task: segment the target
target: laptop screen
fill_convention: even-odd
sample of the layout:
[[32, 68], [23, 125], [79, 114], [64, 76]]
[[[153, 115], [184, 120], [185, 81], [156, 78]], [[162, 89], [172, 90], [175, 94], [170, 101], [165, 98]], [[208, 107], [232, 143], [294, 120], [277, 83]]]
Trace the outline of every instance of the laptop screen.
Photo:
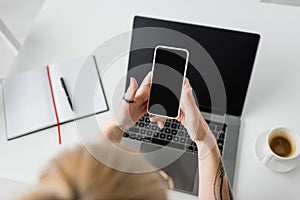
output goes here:
[[[181, 33], [191, 38], [203, 47], [212, 59], [219, 71], [224, 84], [226, 97], [225, 107], [214, 105], [213, 111], [218, 111], [218, 115], [226, 113], [232, 115], [239, 116], [241, 115], [254, 62], [260, 36], [257, 34], [223, 29], [182, 23], [143, 17], [137, 16], [134, 18], [133, 29], [151, 27], [163, 28], [173, 30]], [[159, 42], [156, 42], [152, 33], [140, 34], [133, 31], [131, 42], [131, 49], [129, 58], [128, 73], [128, 77], [134, 76], [140, 84], [144, 77], [151, 69], [153, 60], [154, 48], [163, 43], [163, 37], [168, 38], [168, 43], [164, 45], [172, 46], [167, 35], [159, 37]], [[198, 68], [206, 64], [203, 60], [203, 63], [196, 66], [189, 62], [186, 75], [189, 79], [195, 93], [200, 110], [207, 112], [212, 112], [212, 104], [211, 95], [202, 74], [200, 74]], [[189, 47], [189, 42], [182, 47], [189, 50], [190, 58], [196, 57], [199, 52], [192, 51]], [[146, 40], [153, 43], [146, 48], [135, 49]], [[127, 78], [126, 88], [129, 84], [129, 78]], [[151, 36], [152, 40], [148, 40]]]

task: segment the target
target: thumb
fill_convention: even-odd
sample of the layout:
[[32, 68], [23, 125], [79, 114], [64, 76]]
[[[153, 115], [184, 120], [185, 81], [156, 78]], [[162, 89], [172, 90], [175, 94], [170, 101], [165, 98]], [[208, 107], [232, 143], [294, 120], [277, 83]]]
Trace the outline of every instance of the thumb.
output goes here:
[[183, 90], [183, 97], [182, 106], [185, 110], [188, 107], [196, 105], [195, 100], [193, 95], [193, 91], [188, 79], [186, 79], [185, 82]]
[[130, 80], [130, 84], [124, 96], [125, 98], [129, 100], [134, 99], [136, 93], [138, 88], [138, 84], [135, 78], [131, 77]]
[[154, 117], [150, 117], [150, 121], [153, 122], [157, 122], [157, 124], [161, 130], [164, 126], [164, 121], [168, 119], [163, 117], [157, 116], [152, 116]]

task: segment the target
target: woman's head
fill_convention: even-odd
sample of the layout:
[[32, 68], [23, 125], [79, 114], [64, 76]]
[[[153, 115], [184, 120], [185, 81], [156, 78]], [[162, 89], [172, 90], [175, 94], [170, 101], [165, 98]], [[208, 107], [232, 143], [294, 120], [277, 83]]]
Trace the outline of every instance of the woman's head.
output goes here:
[[[70, 199], [106, 200], [111, 199], [141, 199], [145, 200], [150, 199], [163, 200], [167, 200], [166, 190], [166, 186], [159, 174], [154, 172], [150, 173], [128, 173], [119, 171], [106, 166], [94, 158], [84, 147], [79, 146], [71, 150], [65, 151], [53, 160], [41, 176], [39, 184], [23, 195], [20, 199], [25, 200], [31, 200]], [[111, 155], [111, 159], [120, 159], [116, 150], [115, 155]], [[99, 151], [104, 149], [100, 147]], [[141, 162], [145, 162], [143, 159]]]

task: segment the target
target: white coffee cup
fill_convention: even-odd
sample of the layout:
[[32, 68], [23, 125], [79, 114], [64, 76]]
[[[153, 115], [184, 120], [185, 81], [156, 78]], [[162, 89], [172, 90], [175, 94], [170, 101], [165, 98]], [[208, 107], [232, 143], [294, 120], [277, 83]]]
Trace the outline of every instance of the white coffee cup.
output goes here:
[[264, 165], [274, 171], [280, 172], [284, 172], [289, 171], [296, 167], [299, 163], [300, 153], [300, 138], [298, 134], [292, 130], [288, 128], [282, 127], [273, 129], [267, 133], [264, 143], [265, 147], [265, 152], [262, 160], [261, 161]]

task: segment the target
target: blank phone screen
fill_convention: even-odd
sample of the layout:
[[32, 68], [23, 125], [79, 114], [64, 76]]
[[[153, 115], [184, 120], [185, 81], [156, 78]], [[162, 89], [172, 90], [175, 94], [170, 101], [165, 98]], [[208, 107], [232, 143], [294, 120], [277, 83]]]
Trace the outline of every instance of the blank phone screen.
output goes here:
[[166, 116], [174, 118], [178, 116], [181, 95], [183, 82], [185, 74], [185, 70], [187, 63], [188, 55], [187, 51], [178, 49], [172, 49], [160, 47], [156, 49], [154, 55], [153, 69], [151, 87], [148, 108], [148, 112], [151, 114]]

